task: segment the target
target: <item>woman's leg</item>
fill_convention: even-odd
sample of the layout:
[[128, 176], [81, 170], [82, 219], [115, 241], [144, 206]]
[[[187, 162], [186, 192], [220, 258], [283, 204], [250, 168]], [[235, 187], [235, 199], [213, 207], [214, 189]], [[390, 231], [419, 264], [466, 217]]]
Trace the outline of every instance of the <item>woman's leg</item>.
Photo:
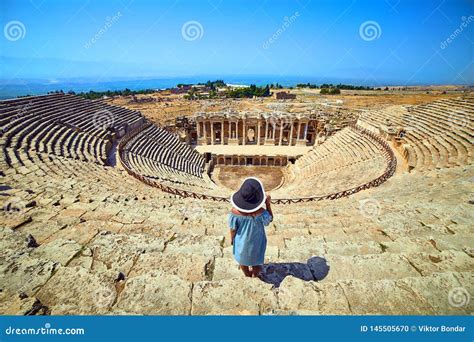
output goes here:
[[258, 266], [252, 266], [252, 277], [259, 277], [261, 273], [262, 269], [262, 266], [260, 265], [256, 265]]
[[252, 276], [252, 272], [250, 271], [248, 266], [242, 265], [240, 265], [241, 270], [242, 270], [246, 277], [250, 277]]

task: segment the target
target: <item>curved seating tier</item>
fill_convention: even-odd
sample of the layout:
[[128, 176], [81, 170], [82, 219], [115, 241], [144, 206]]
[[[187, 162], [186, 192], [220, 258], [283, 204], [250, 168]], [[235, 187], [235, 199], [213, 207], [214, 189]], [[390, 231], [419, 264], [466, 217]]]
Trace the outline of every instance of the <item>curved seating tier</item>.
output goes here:
[[125, 136], [120, 145], [120, 156], [125, 168], [131, 171], [135, 175], [158, 181], [162, 183], [169, 183], [175, 186], [184, 186], [187, 190], [196, 189], [200, 190], [207, 189], [214, 189], [215, 185], [204, 172], [205, 162], [204, 158], [189, 146], [183, 143], [174, 135], [165, 130], [150, 123], [147, 123], [132, 136]]
[[105, 104], [99, 101], [91, 101], [77, 96], [60, 93], [49, 95], [29, 97], [4, 101], [0, 101], [1, 144], [6, 162], [10, 167], [14, 161], [24, 166], [25, 158], [15, 158], [11, 155], [21, 150], [25, 152], [25, 157], [31, 160], [31, 153], [46, 153], [105, 165], [115, 132], [125, 131], [140, 124], [144, 120], [139, 112]]
[[287, 185], [275, 191], [275, 196], [290, 197], [302, 197], [335, 193], [342, 190], [354, 188], [359, 185], [367, 183], [383, 174], [387, 164], [385, 151], [370, 137], [351, 127], [347, 127], [328, 138], [323, 144], [318, 145], [287, 168]]
[[445, 99], [422, 105], [414, 106], [406, 109], [402, 115], [394, 115], [392, 107], [385, 110], [365, 112], [359, 117], [359, 121], [371, 126], [377, 130], [383, 130], [383, 126], [405, 129], [406, 133], [400, 141], [401, 151], [407, 161], [410, 168], [421, 171], [465, 165], [473, 162], [474, 152], [472, 147], [474, 134], [473, 128], [474, 116], [474, 101], [471, 97], [452, 99]]

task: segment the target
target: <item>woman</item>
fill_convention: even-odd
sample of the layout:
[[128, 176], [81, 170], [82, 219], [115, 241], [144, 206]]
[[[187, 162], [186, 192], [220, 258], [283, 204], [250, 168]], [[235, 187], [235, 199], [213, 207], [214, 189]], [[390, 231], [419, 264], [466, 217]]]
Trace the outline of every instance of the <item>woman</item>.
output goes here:
[[233, 208], [232, 208], [228, 218], [228, 222], [230, 229], [231, 244], [233, 245], [233, 254], [235, 259], [239, 264], [246, 277], [258, 277], [261, 272], [264, 259], [267, 241], [264, 227], [274, 220], [270, 201], [271, 199], [269, 194], [265, 194], [262, 182], [255, 177], [249, 177], [244, 180], [239, 190], [232, 195], [230, 200]]

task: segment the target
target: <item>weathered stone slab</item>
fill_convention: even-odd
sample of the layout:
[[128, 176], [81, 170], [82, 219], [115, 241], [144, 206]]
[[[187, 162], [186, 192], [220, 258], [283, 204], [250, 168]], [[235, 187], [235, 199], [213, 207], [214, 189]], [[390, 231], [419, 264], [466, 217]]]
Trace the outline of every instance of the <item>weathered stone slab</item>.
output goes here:
[[33, 235], [39, 244], [43, 243], [49, 237], [67, 226], [65, 224], [61, 224], [54, 222], [32, 222], [22, 226], [15, 231]]
[[159, 271], [163, 273], [175, 275], [184, 280], [192, 282], [206, 280], [210, 280], [213, 259], [210, 257], [206, 257], [197, 255], [181, 254], [164, 254], [160, 252], [148, 252], [140, 255], [128, 277], [133, 277], [144, 274], [154, 270]]
[[2, 290], [2, 294], [7, 295], [23, 293], [27, 294], [29, 296], [33, 295], [35, 291], [46, 283], [53, 273], [60, 265], [51, 261], [32, 258], [25, 254], [23, 254], [10, 259], [4, 263], [0, 264], [0, 285]]
[[30, 256], [34, 258], [48, 260], [59, 263], [64, 266], [81, 250], [82, 246], [74, 241], [72, 240], [57, 239], [45, 244], [43, 244], [36, 248], [32, 249]]
[[406, 258], [424, 275], [428, 275], [437, 272], [462, 272], [474, 270], [474, 259], [470, 257], [464, 252], [452, 251], [443, 251], [440, 253], [419, 253], [406, 255]]
[[71, 208], [73, 209], [66, 208], [59, 213], [60, 216], [69, 217], [79, 218], [84, 215], [87, 211], [86, 209], [82, 208]]
[[350, 314], [351, 312], [347, 300], [341, 287], [334, 283], [328, 284], [322, 284], [312, 281], [306, 281], [288, 275], [282, 282], [278, 290], [278, 299], [281, 310], [305, 310], [314, 311], [320, 314]]
[[233, 279], [218, 281], [214, 281], [198, 282], [194, 284], [192, 296], [192, 309], [191, 313], [194, 315], [256, 315], [270, 312], [277, 307], [277, 302], [275, 294], [272, 290], [272, 285], [267, 284], [256, 278], [244, 278], [242, 279]]
[[98, 233], [101, 226], [101, 222], [97, 221], [88, 221], [68, 226], [63, 229], [58, 231], [46, 239], [45, 242], [49, 242], [53, 240], [58, 239], [73, 240], [82, 245], [84, 245], [87, 243]]
[[152, 235], [156, 237], [160, 238], [167, 242], [175, 238], [176, 234], [173, 230], [167, 229], [162, 229], [159, 227], [151, 226], [143, 224], [142, 223], [141, 232], [142, 232], [146, 234]]
[[116, 297], [116, 290], [114, 284], [106, 279], [110, 278], [103, 274], [95, 274], [81, 267], [61, 267], [54, 275], [40, 290], [36, 296], [39, 300], [51, 310], [51, 314], [56, 315], [100, 315], [106, 313], [110, 308], [114, 302]]
[[330, 267], [330, 272], [324, 281], [336, 281], [348, 279], [358, 279], [366, 281], [372, 281], [382, 279], [396, 279], [413, 276], [421, 276], [409, 263], [403, 256], [384, 253], [383, 254], [367, 255], [342, 256], [336, 255], [326, 255], [325, 257]]
[[107, 232], [100, 232], [88, 245], [92, 252], [93, 260], [92, 270], [98, 271], [107, 270], [111, 270], [128, 274], [132, 266], [140, 254], [154, 252], [162, 252], [164, 248], [164, 240], [149, 235], [139, 234], [115, 234]]
[[310, 235], [314, 237], [324, 238], [325, 241], [347, 241], [349, 238], [345, 233], [343, 229], [339, 227], [334, 225], [330, 227], [322, 226], [321, 226], [317, 224], [313, 227], [310, 227], [309, 230]]
[[433, 237], [433, 239], [436, 243], [436, 247], [441, 250], [455, 250], [462, 251], [465, 249], [471, 250], [474, 249], [474, 234], [470, 233], [471, 234], [465, 234], [445, 235], [441, 235]]
[[50, 311], [48, 307], [44, 306], [39, 300], [33, 297], [31, 299], [30, 297], [22, 298], [19, 295], [10, 297], [7, 301], [0, 300], [0, 314], [5, 315], [19, 315], [23, 316], [28, 315], [49, 315]]
[[[461, 315], [472, 314], [474, 306], [472, 301], [470, 289], [459, 282], [458, 278], [464, 277], [459, 273], [434, 273], [427, 277], [406, 278], [396, 281], [397, 286], [413, 291], [432, 306], [437, 315]], [[470, 284], [473, 284], [473, 277], [472, 273], [465, 273], [465, 275], [470, 274]]]
[[0, 230], [0, 263], [3, 264], [12, 257], [21, 255], [29, 252], [30, 249], [27, 244], [26, 239], [27, 235], [20, 233], [9, 228], [1, 227]]
[[125, 224], [140, 224], [144, 222], [148, 217], [148, 216], [142, 214], [125, 211], [121, 211], [116, 215], [111, 218], [111, 220], [117, 222]]
[[26, 223], [31, 222], [31, 216], [25, 213], [12, 214], [8, 214], [0, 213], [0, 220], [2, 227], [14, 229]]
[[213, 276], [212, 280], [216, 281], [220, 280], [238, 278], [246, 277], [243, 273], [239, 268], [238, 263], [231, 257], [225, 257], [221, 258], [215, 258], [214, 265]]
[[285, 240], [291, 239], [297, 237], [310, 237], [308, 229], [304, 228], [300, 229], [296, 228], [290, 229], [285, 229], [273, 230], [267, 228], [266, 232], [267, 236], [268, 245], [274, 245], [282, 249], [285, 245]]
[[344, 255], [349, 256], [354, 255], [377, 254], [382, 252], [382, 249], [379, 243], [370, 240], [366, 242], [355, 242], [333, 241], [324, 243], [325, 250], [325, 254], [331, 254]]
[[322, 238], [310, 236], [300, 236], [285, 240], [285, 248], [280, 250], [280, 258], [294, 261], [295, 260], [306, 260], [313, 256], [322, 255], [326, 253], [325, 246], [325, 242]]
[[419, 296], [408, 287], [399, 287], [395, 281], [383, 279], [378, 281], [370, 282], [354, 280], [343, 281], [339, 282], [350, 305], [352, 314], [361, 315], [434, 315], [435, 311], [429, 301]]
[[390, 253], [409, 253], [424, 252], [428, 253], [437, 251], [433, 245], [428, 239], [424, 238], [418, 238], [402, 237], [393, 241], [387, 242], [383, 242], [384, 248], [386, 247], [386, 251]]
[[175, 239], [169, 242], [166, 247], [165, 253], [183, 253], [196, 254], [206, 256], [222, 256], [222, 252], [221, 247], [223, 243], [224, 237], [210, 236], [188, 235], [178, 235]]
[[126, 281], [124, 289], [120, 294], [115, 308], [129, 312], [150, 315], [186, 315], [190, 313], [191, 307], [191, 284], [177, 276], [167, 274], [157, 271], [154, 271], [131, 278]]

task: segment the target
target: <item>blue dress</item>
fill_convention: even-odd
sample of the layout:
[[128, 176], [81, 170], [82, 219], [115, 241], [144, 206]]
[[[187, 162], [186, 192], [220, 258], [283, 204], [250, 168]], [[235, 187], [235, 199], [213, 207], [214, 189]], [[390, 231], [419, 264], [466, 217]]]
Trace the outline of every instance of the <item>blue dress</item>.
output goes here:
[[240, 265], [251, 266], [263, 265], [267, 241], [264, 227], [270, 224], [273, 218], [266, 209], [262, 213], [256, 216], [248, 216], [238, 215], [231, 212], [228, 218], [228, 224], [231, 230], [236, 230], [233, 247], [233, 254], [235, 259]]

